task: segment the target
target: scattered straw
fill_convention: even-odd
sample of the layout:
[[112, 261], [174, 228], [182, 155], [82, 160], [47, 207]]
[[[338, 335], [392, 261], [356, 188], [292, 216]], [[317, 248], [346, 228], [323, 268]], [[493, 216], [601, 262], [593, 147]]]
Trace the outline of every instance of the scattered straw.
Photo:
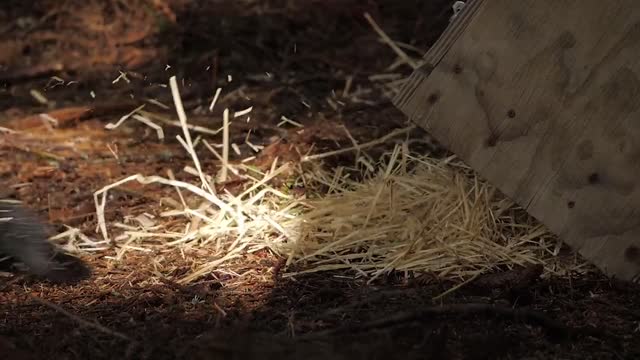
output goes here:
[[159, 107], [166, 110], [170, 109], [170, 107], [162, 103], [156, 99], [146, 99], [146, 101]]
[[105, 128], [110, 130], [114, 129], [118, 127], [128, 119], [141, 110], [146, 106], [143, 104], [130, 112], [122, 116], [115, 124], [111, 123], [105, 124]]
[[209, 112], [213, 111], [214, 108], [220, 95], [222, 90], [221, 88], [217, 88], [211, 103], [209, 107]]
[[250, 107], [243, 110], [235, 112], [233, 117], [235, 118], [243, 116], [248, 114], [252, 111], [253, 107]]
[[[513, 204], [453, 158], [436, 159], [412, 153], [407, 140], [379, 159], [374, 159], [365, 151], [400, 136], [407, 136], [416, 126], [395, 130], [376, 140], [360, 144], [344, 129], [353, 146], [325, 153], [301, 156], [299, 164], [283, 163], [275, 155], [270, 170], [263, 173], [242, 162], [230, 164], [229, 148], [240, 154], [238, 146], [229, 142], [229, 109], [223, 111], [222, 144], [211, 144], [203, 138], [200, 142], [220, 161], [220, 181], [227, 181], [229, 171], [237, 176], [246, 188], [233, 195], [225, 189], [218, 195], [212, 185], [216, 177], [204, 172], [195, 151], [199, 138], [192, 142], [189, 131], [194, 129], [187, 121], [175, 78], [171, 77], [170, 85], [183, 136], [176, 137], [192, 158], [193, 166], [185, 165], [184, 171], [200, 178], [199, 186], [176, 180], [171, 172], [168, 177], [132, 175], [94, 193], [99, 230], [105, 241], [110, 241], [104, 214], [108, 190], [131, 181], [147, 184], [153, 183], [175, 187], [179, 200], [153, 220], [132, 216], [130, 223], [113, 226], [122, 232], [114, 240], [119, 246], [116, 258], [121, 258], [129, 251], [145, 251], [150, 246], [168, 247], [189, 245], [208, 246], [214, 260], [197, 266], [177, 283], [188, 283], [260, 249], [268, 249], [286, 258], [286, 265], [294, 265], [284, 276], [331, 270], [346, 270], [371, 281], [393, 271], [429, 272], [446, 279], [469, 281], [480, 274], [498, 267], [540, 263], [553, 255], [555, 243], [547, 230], [535, 223], [517, 223]], [[356, 168], [339, 168], [330, 172], [323, 168], [320, 160], [348, 152], [356, 152]], [[273, 179], [287, 177], [307, 190], [307, 198], [298, 198], [289, 194], [287, 189], [273, 187]], [[172, 221], [172, 225], [164, 225], [161, 219], [168, 217], [182, 217], [184, 221]], [[366, 88], [342, 91], [353, 96], [366, 93]], [[250, 143], [248, 134], [244, 142], [257, 152], [261, 149]], [[135, 111], [127, 116], [148, 116]], [[283, 117], [284, 122], [302, 126]], [[248, 109], [238, 113], [247, 115]], [[223, 149], [220, 155], [215, 147]]]
[[40, 92], [40, 91], [34, 89], [30, 90], [30, 95], [39, 103], [43, 105], [45, 105], [49, 103], [48, 99]]
[[355, 151], [359, 151], [373, 147], [382, 144], [386, 142], [390, 139], [400, 135], [405, 135], [411, 131], [415, 129], [415, 126], [411, 126], [401, 129], [397, 129], [382, 137], [378, 139], [365, 143], [358, 145], [329, 152], [318, 154], [305, 156], [300, 160], [304, 162], [312, 161], [316, 161], [321, 159]]
[[[168, 125], [178, 127], [184, 126], [178, 121], [172, 120], [162, 115], [145, 111], [139, 111], [140, 114], [151, 119], [156, 120]], [[191, 131], [203, 134], [212, 135], [216, 135], [224, 129], [222, 127], [218, 129], [214, 130], [202, 126], [187, 124], [187, 129]]]
[[164, 132], [162, 128], [158, 125], [154, 123], [148, 118], [141, 115], [136, 114], [132, 117], [136, 120], [150, 127], [156, 131], [159, 141], [164, 139]]
[[285, 124], [287, 123], [297, 127], [303, 128], [303, 125], [295, 121], [290, 119], [283, 115], [282, 117], [281, 115], [281, 122], [278, 123], [277, 126], [280, 127]]
[[114, 84], [118, 83], [120, 80], [124, 80], [126, 83], [130, 83], [131, 82], [128, 78], [127, 74], [125, 72], [119, 71], [119, 76], [111, 82]]
[[350, 91], [353, 84], [353, 76], [351, 75], [346, 78], [345, 85], [342, 92], [342, 97], [346, 98], [349, 94]]

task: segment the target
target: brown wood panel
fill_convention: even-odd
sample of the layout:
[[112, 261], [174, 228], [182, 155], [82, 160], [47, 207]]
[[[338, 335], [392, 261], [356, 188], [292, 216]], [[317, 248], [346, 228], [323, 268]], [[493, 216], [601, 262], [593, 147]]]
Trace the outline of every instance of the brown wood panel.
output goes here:
[[630, 280], [640, 277], [640, 4], [631, 0], [608, 1], [592, 0], [493, 0], [470, 2], [458, 23], [454, 22], [443, 38], [425, 57], [430, 65], [416, 71], [394, 101], [401, 110], [464, 160], [484, 177], [541, 221], [570, 245], [608, 274]]

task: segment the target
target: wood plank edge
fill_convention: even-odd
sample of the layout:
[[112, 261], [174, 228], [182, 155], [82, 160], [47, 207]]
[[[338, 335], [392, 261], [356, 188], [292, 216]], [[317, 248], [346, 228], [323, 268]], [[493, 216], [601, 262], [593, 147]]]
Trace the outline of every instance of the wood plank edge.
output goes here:
[[457, 19], [451, 23], [435, 43], [427, 52], [423, 57], [422, 65], [412, 73], [412, 74], [402, 86], [400, 90], [392, 100], [393, 104], [407, 115], [406, 105], [410, 100], [419, 84], [429, 76], [431, 72], [441, 61], [453, 45], [462, 35], [468, 26], [472, 21], [484, 2], [484, 0], [469, 0]]

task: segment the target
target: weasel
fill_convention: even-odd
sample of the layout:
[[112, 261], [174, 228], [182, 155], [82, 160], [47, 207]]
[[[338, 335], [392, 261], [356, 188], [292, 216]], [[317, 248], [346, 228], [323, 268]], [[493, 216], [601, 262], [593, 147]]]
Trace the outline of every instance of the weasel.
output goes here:
[[12, 259], [25, 265], [30, 273], [54, 283], [74, 283], [90, 276], [91, 272], [86, 264], [79, 259], [58, 251], [54, 245], [48, 241], [49, 228], [47, 224], [26, 208], [13, 202], [0, 200], [0, 254], [11, 257]]

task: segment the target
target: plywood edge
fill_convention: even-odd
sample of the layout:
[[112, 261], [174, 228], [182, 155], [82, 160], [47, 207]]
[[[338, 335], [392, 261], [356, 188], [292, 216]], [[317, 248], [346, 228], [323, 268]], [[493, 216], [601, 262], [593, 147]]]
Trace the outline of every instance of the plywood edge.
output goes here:
[[451, 47], [465, 31], [483, 4], [485, 0], [469, 0], [464, 8], [457, 17], [447, 28], [425, 55], [424, 54], [422, 65], [414, 71], [401, 88], [399, 92], [391, 101], [397, 108], [406, 113], [408, 111], [407, 104], [417, 88], [429, 75], [433, 69], [437, 66], [447, 53]]
[[[542, 190], [546, 184], [546, 180], [529, 181], [532, 176], [523, 178], [521, 186], [515, 187], [510, 184], [501, 183], [498, 178], [501, 174], [496, 175], [497, 167], [485, 169], [488, 163], [500, 163], [504, 168], [515, 162], [505, 162], [505, 157], [496, 156], [496, 150], [486, 150], [480, 156], [475, 149], [481, 146], [466, 146], [471, 142], [480, 139], [483, 143], [490, 144], [481, 147], [494, 149], [496, 145], [489, 142], [492, 138], [494, 129], [498, 128], [504, 130], [499, 116], [507, 116], [511, 118], [507, 109], [515, 108], [519, 118], [526, 114], [534, 114], [536, 110], [540, 110], [539, 115], [545, 119], [553, 118], [561, 109], [560, 104], [553, 108], [549, 107], [537, 108], [532, 111], [524, 111], [513, 104], [518, 102], [507, 96], [510, 101], [504, 101], [496, 106], [498, 115], [492, 117], [496, 120], [492, 127], [481, 128], [474, 122], [473, 126], [463, 126], [454, 127], [455, 124], [464, 124], [464, 121], [475, 122], [476, 114], [481, 118], [488, 106], [485, 102], [503, 98], [487, 95], [485, 89], [480, 93], [483, 101], [476, 101], [478, 109], [474, 109], [467, 105], [473, 102], [459, 100], [479, 97], [473, 87], [477, 82], [484, 79], [477, 74], [478, 70], [486, 73], [495, 70], [489, 66], [495, 64], [490, 57], [484, 58], [477, 56], [490, 47], [492, 40], [497, 36], [494, 31], [503, 31], [499, 34], [504, 33], [505, 23], [501, 23], [500, 27], [493, 29], [494, 33], [487, 29], [494, 23], [498, 21], [489, 17], [498, 15], [501, 20], [506, 19], [513, 20], [508, 11], [501, 11], [507, 2], [494, 2], [478, 0], [469, 3], [469, 7], [464, 9], [457, 21], [453, 22], [424, 57], [424, 64], [409, 77], [396, 97], [392, 100], [395, 106], [405, 114], [410, 120], [431, 133], [442, 144], [458, 155], [461, 159], [473, 167], [481, 176], [489, 181], [501, 192], [526, 209], [528, 213], [546, 226], [549, 230], [557, 235], [568, 245], [609, 276], [620, 279], [640, 283], [640, 225], [628, 224], [621, 228], [610, 232], [606, 226], [602, 229], [600, 218], [594, 218], [594, 214], [603, 213], [586, 209], [584, 214], [570, 220], [563, 220], [565, 213], [549, 209], [567, 206], [574, 208], [575, 204], [572, 198], [558, 197], [554, 200], [549, 193], [553, 190]], [[594, 36], [592, 28], [599, 29], [591, 26], [592, 21], [587, 24], [588, 32], [574, 25], [575, 29], [569, 27], [570, 31], [554, 33], [552, 29], [547, 31], [546, 43], [538, 44], [539, 48], [535, 55], [548, 54], [541, 50], [557, 51], [548, 56], [524, 57], [517, 57], [518, 64], [526, 69], [518, 79], [522, 85], [523, 79], [532, 77], [545, 78], [540, 82], [530, 81], [542, 88], [558, 91], [567, 89], [557, 87], [561, 83], [567, 86], [577, 85], [567, 80], [566, 84], [560, 81], [549, 84], [555, 79], [555, 75], [544, 77], [548, 72], [540, 71], [540, 69], [546, 70], [550, 66], [554, 65], [556, 70], [552, 74], [566, 74], [567, 61], [576, 61], [574, 57], [585, 58], [585, 68], [575, 67], [586, 74], [595, 74], [601, 77], [605, 75], [605, 66], [594, 59], [581, 53], [570, 52], [566, 49], [573, 47], [573, 41], [580, 43], [581, 36], [586, 38], [585, 32], [591, 36], [582, 40], [582, 46], [588, 46], [594, 49], [601, 49], [597, 53], [605, 59], [615, 59], [622, 60], [606, 52], [622, 52], [625, 46], [638, 46], [636, 42], [630, 40], [626, 42], [618, 41], [620, 37], [627, 39], [637, 38], [637, 20], [636, 16], [640, 17], [637, 12], [624, 23], [626, 27], [616, 32], [610, 30], [608, 37], [603, 36], [607, 41], [602, 40], [598, 43], [593, 43]], [[587, 85], [595, 87], [595, 91], [610, 90], [609, 100], [600, 107], [587, 98], [583, 103], [577, 102], [574, 111], [590, 104], [591, 108], [583, 110], [592, 112], [596, 109], [605, 109], [611, 105], [618, 115], [621, 111], [630, 112], [623, 107], [617, 105], [623, 91], [617, 89], [625, 89], [624, 84], [620, 85], [621, 79], [631, 78], [636, 81], [636, 76], [628, 77], [613, 76], [609, 81], [600, 80], [582, 81], [583, 96], [587, 96]], [[584, 180], [587, 176], [592, 177], [587, 173], [582, 178], [582, 173], [576, 169], [576, 173], [568, 172], [562, 190], [563, 194], [572, 190], [587, 188], [592, 185], [583, 185], [577, 178]], [[539, 11], [537, 21], [547, 27], [549, 23], [567, 25], [556, 18], [543, 16], [545, 11], [550, 11], [542, 5], [549, 5], [552, 1], [548, 0], [541, 5], [533, 0], [527, 2], [531, 8], [546, 9]], [[522, 122], [519, 128], [512, 124], [510, 128], [512, 136], [508, 141], [515, 145], [514, 136], [526, 136], [532, 127], [531, 122]], [[515, 60], [508, 56], [510, 51], [518, 51], [511, 46], [505, 51], [503, 47], [497, 46], [500, 51], [493, 49], [503, 64], [512, 64]], [[509, 84], [504, 87], [512, 86], [514, 69], [502, 70], [504, 77], [498, 77]], [[528, 19], [529, 14], [525, 5], [513, 5], [518, 11], [519, 19]], [[614, 74], [633, 74], [628, 67], [638, 68], [637, 62], [624, 62], [623, 71]], [[625, 210], [623, 205], [617, 205], [610, 214], [615, 214], [620, 211], [633, 219], [634, 213]], [[478, 61], [480, 69], [467, 67], [464, 61], [459, 61], [461, 57], [468, 61]], [[607, 174], [604, 169], [610, 169], [607, 162], [602, 169], [597, 170], [603, 172], [604, 178], [608, 178]], [[611, 182], [612, 186], [620, 186], [619, 181], [623, 181], [623, 185], [627, 184], [626, 179]], [[545, 106], [558, 99], [567, 100], [561, 95], [551, 99]], [[547, 199], [546, 204], [555, 206], [544, 206], [539, 203], [539, 199]], [[454, 64], [462, 64], [460, 73], [455, 71]], [[539, 89], [538, 92], [527, 96], [544, 97]], [[587, 63], [592, 67], [596, 67], [598, 71], [592, 71], [586, 68]], [[582, 124], [591, 114], [586, 116], [578, 117]], [[454, 136], [463, 141], [457, 143], [450, 141]], [[535, 154], [530, 148], [524, 148], [525, 153]], [[540, 125], [538, 132], [543, 134], [545, 127]], [[594, 202], [592, 207], [603, 208], [599, 203]], [[592, 196], [591, 199], [603, 201], [602, 197]], [[472, 78], [463, 78], [469, 75], [472, 71], [476, 76]], [[555, 147], [561, 147], [562, 141], [556, 141]], [[531, 189], [536, 192], [536, 188], [541, 189], [539, 193], [524, 190]], [[450, 75], [454, 73], [458, 74], [454, 81]], [[474, 47], [478, 42], [488, 45]], [[452, 94], [456, 95], [456, 104], [452, 100]], [[531, 174], [546, 172], [532, 170]], [[578, 97], [577, 90], [570, 94]], [[510, 173], [510, 169], [506, 168], [503, 173]], [[528, 88], [526, 84], [516, 88]], [[614, 118], [611, 113], [604, 116]], [[579, 213], [578, 207], [572, 213]], [[492, 33], [495, 37], [487, 39]], [[596, 139], [602, 135], [593, 135]], [[637, 198], [635, 205], [640, 204]], [[597, 15], [599, 11], [591, 11]], [[569, 127], [561, 127], [568, 131]], [[624, 146], [631, 146], [624, 142]], [[621, 19], [615, 22], [622, 23]], [[630, 100], [638, 97], [629, 97]], [[450, 110], [445, 111], [443, 106]], [[543, 163], [548, 162], [542, 158]], [[603, 86], [608, 83], [608, 88]], [[550, 112], [545, 116], [545, 111]], [[604, 117], [599, 113], [599, 118]], [[510, 125], [515, 122], [509, 121]], [[637, 69], [636, 74], [640, 73]]]

